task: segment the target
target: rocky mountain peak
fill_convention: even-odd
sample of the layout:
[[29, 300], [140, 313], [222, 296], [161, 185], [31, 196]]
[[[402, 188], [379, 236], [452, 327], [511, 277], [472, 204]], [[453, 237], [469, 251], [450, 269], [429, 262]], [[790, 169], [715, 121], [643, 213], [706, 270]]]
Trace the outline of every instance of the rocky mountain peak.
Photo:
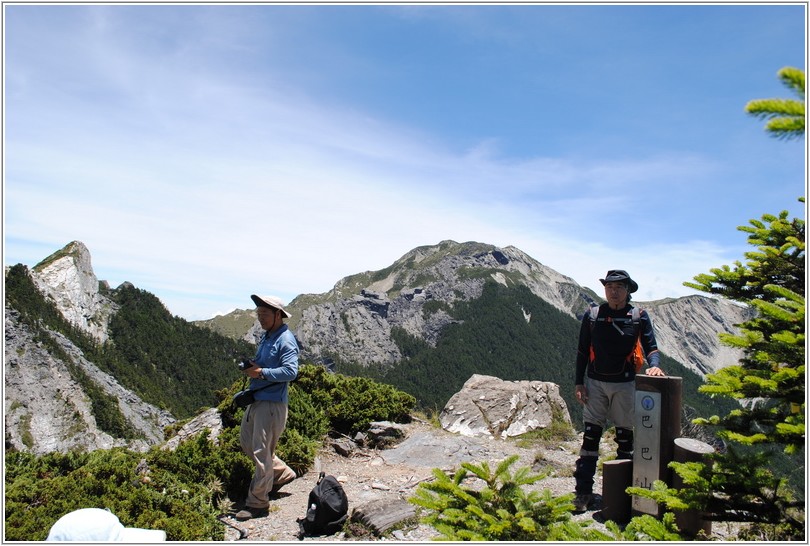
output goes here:
[[57, 308], [69, 322], [101, 343], [107, 341], [109, 320], [115, 310], [115, 304], [100, 292], [100, 285], [92, 267], [90, 251], [82, 242], [74, 241], [44, 259], [32, 269], [32, 276], [41, 292], [54, 302]]
[[573, 280], [551, 270], [514, 247], [499, 248], [491, 245], [474, 242], [444, 241], [436, 245], [417, 247], [383, 270], [352, 275], [341, 280], [327, 294], [298, 296], [290, 305], [294, 312], [290, 324], [304, 342], [309, 356], [315, 359], [328, 359], [328, 354], [351, 355], [351, 359], [365, 365], [374, 363], [393, 364], [400, 361], [402, 356], [391, 336], [391, 328], [399, 328], [434, 347], [443, 328], [454, 321], [448, 311], [458, 301], [468, 301], [480, 297], [487, 279], [507, 285], [525, 284], [537, 295], [568, 314], [580, 301], [579, 296], [582, 290]]

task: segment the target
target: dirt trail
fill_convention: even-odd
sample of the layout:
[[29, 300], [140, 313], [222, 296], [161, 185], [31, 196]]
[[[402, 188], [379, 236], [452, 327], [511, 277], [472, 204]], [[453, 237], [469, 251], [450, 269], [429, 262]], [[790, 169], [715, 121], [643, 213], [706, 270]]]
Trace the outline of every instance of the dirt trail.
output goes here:
[[[298, 530], [296, 520], [305, 514], [308, 494], [314, 485], [321, 470], [338, 478], [349, 497], [349, 512], [366, 503], [397, 499], [405, 500], [413, 495], [420, 482], [432, 479], [432, 468], [454, 471], [463, 461], [478, 463], [486, 461], [492, 465], [513, 454], [517, 454], [520, 460], [512, 467], [533, 466], [537, 472], [549, 470], [553, 473], [540, 483], [541, 489], [549, 488], [557, 495], [572, 492], [574, 483], [571, 474], [579, 445], [578, 441], [568, 442], [558, 447], [550, 449], [518, 447], [513, 440], [503, 441], [486, 438], [470, 438], [447, 432], [425, 423], [415, 422], [405, 426], [407, 437], [393, 448], [380, 450], [359, 450], [347, 458], [328, 448], [324, 448], [310, 471], [284, 487], [271, 502], [268, 516], [243, 522], [227, 519], [248, 533], [247, 540], [260, 541], [296, 541]], [[435, 529], [415, 524], [395, 532], [390, 540], [427, 541], [436, 535]], [[380, 540], [376, 536], [348, 537], [341, 533], [333, 536], [305, 539], [321, 541], [357, 540]], [[228, 527], [225, 540], [239, 540], [239, 532]], [[596, 488], [601, 489], [601, 479], [598, 475]], [[589, 517], [587, 512], [577, 517]]]
[[[317, 458], [312, 470], [285, 486], [271, 502], [268, 516], [243, 522], [228, 521], [247, 532], [246, 540], [297, 542], [298, 525], [295, 520], [305, 515], [308, 496], [321, 470], [338, 478], [346, 491], [349, 501], [349, 513], [365, 504], [398, 499], [405, 500], [413, 495], [420, 482], [433, 479], [432, 468], [438, 468], [450, 472], [458, 468], [461, 462], [489, 463], [491, 467], [510, 455], [517, 454], [519, 458], [512, 470], [528, 465], [535, 472], [549, 475], [531, 487], [541, 490], [548, 489], [556, 496], [571, 493], [574, 487], [573, 471], [582, 438], [546, 447], [538, 445], [522, 447], [514, 440], [501, 441], [490, 438], [472, 438], [450, 433], [423, 422], [416, 421], [405, 426], [406, 435], [403, 441], [389, 449], [375, 450], [359, 450], [349, 457], [341, 456], [330, 448], [324, 448]], [[378, 540], [428, 542], [438, 533], [427, 525], [412, 523], [381, 538], [373, 535], [347, 536], [343, 533], [325, 537], [307, 538], [304, 541], [374, 541]], [[586, 523], [596, 529], [606, 531], [605, 525], [598, 516], [599, 504], [588, 511], [571, 516], [573, 520]], [[740, 527], [736, 524], [714, 523], [712, 539], [721, 540], [733, 539]], [[225, 540], [240, 540], [240, 532], [227, 527]], [[611, 440], [603, 439], [601, 449], [603, 455], [616, 447]], [[602, 491], [601, 471], [596, 472], [594, 490], [597, 494]]]

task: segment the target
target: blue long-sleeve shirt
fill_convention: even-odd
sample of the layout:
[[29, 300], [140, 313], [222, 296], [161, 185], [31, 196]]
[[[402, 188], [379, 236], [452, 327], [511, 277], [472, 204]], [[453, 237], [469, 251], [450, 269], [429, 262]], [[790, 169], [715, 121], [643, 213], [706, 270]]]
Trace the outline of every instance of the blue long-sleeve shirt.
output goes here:
[[259, 344], [254, 360], [257, 366], [261, 368], [261, 378], [251, 379], [250, 384], [250, 389], [259, 389], [269, 384], [273, 384], [255, 393], [256, 400], [268, 400], [288, 403], [288, 383], [297, 377], [299, 348], [295, 337], [286, 324], [271, 333], [265, 332]]

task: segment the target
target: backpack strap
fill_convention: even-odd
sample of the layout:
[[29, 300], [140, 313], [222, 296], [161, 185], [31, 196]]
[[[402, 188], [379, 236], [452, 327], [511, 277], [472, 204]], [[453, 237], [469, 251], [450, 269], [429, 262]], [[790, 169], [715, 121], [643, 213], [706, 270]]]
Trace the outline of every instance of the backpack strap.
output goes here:
[[[590, 302], [588, 311], [590, 320], [593, 323], [600, 319], [598, 319], [598, 314], [600, 309], [600, 305], [595, 302]], [[632, 307], [630, 315], [634, 326], [640, 332], [640, 314], [642, 310], [636, 307]]]
[[631, 317], [635, 331], [636, 335], [636, 339], [640, 342], [642, 331], [640, 320], [640, 317], [642, 310], [641, 308], [633, 307], [631, 310]]
[[593, 301], [589, 302], [589, 307], [588, 312], [591, 323], [592, 328], [594, 324], [597, 321], [600, 308], [600, 305]]
[[[589, 307], [588, 311], [590, 322], [590, 328], [591, 334], [595, 327], [597, 321], [600, 308], [600, 305], [593, 301], [594, 300], [589, 300]], [[596, 357], [594, 347], [592, 341], [589, 348], [589, 358], [588, 362], [593, 363]]]
[[640, 320], [641, 308], [633, 307], [631, 311], [631, 316], [636, 334], [636, 340], [633, 351], [627, 357], [634, 367], [636, 372], [638, 374], [646, 362], [646, 357], [641, 342], [642, 329], [641, 327]]

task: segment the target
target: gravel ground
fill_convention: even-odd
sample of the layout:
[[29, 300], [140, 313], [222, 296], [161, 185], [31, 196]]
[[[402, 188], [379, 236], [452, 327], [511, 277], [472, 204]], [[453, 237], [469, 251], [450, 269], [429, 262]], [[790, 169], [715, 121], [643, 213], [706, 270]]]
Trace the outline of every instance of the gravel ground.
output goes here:
[[[342, 484], [349, 499], [349, 513], [365, 504], [398, 499], [405, 500], [413, 495], [419, 483], [432, 479], [432, 468], [440, 468], [449, 472], [455, 470], [464, 461], [480, 463], [486, 460], [492, 466], [511, 454], [517, 454], [520, 460], [512, 467], [533, 466], [536, 472], [551, 470], [552, 475], [538, 484], [541, 489], [551, 489], [555, 496], [572, 492], [574, 483], [571, 475], [579, 446], [578, 440], [550, 449], [519, 447], [513, 440], [505, 441], [483, 438], [472, 438], [453, 434], [424, 423], [416, 422], [405, 425], [407, 438], [392, 448], [381, 450], [359, 450], [345, 458], [330, 448], [324, 448], [310, 471], [287, 485], [271, 500], [268, 516], [241, 522], [226, 517], [229, 523], [247, 532], [246, 541], [297, 541], [298, 525], [296, 520], [304, 516], [308, 495], [314, 485], [321, 470], [336, 477]], [[422, 524], [413, 523], [379, 537], [372, 534], [359, 534], [363, 530], [353, 526], [354, 536], [348, 536], [344, 533], [323, 537], [304, 538], [305, 541], [373, 541], [384, 540], [407, 541], [429, 541], [438, 534], [435, 530]], [[225, 540], [240, 540], [240, 532], [228, 526]], [[592, 519], [592, 512], [575, 515], [575, 519]], [[601, 476], [597, 475], [596, 491], [601, 490]], [[540, 463], [535, 464], [539, 453]]]
[[[513, 440], [504, 441], [487, 438], [472, 438], [450, 433], [421, 421], [405, 425], [406, 438], [397, 445], [385, 450], [358, 450], [350, 456], [341, 456], [330, 448], [324, 448], [309, 472], [283, 487], [271, 501], [268, 516], [240, 522], [228, 517], [226, 521], [247, 533], [243, 540], [256, 541], [298, 542], [298, 518], [304, 517], [309, 493], [316, 483], [320, 471], [333, 475], [342, 483], [349, 500], [349, 513], [369, 503], [407, 499], [413, 495], [419, 483], [432, 479], [432, 469], [437, 467], [452, 473], [464, 461], [479, 463], [487, 461], [491, 467], [508, 456], [516, 454], [520, 457], [512, 470], [529, 465], [535, 473], [550, 472], [549, 476], [533, 486], [541, 490], [548, 489], [556, 496], [573, 492], [574, 480], [572, 476], [581, 438], [549, 447], [521, 447]], [[352, 536], [343, 532], [330, 536], [305, 538], [304, 541], [404, 541], [423, 542], [431, 540], [439, 534], [432, 528], [414, 521], [378, 537], [357, 524], [350, 526]], [[606, 530], [598, 514], [600, 496], [587, 512], [571, 516], [573, 520], [582, 522], [602, 531]], [[734, 528], [716, 524], [713, 529], [715, 539], [734, 538]], [[240, 540], [240, 532], [227, 526], [225, 540]], [[602, 489], [602, 472], [596, 471], [594, 490], [598, 494]], [[602, 450], [613, 449], [612, 440], [603, 438]]]

